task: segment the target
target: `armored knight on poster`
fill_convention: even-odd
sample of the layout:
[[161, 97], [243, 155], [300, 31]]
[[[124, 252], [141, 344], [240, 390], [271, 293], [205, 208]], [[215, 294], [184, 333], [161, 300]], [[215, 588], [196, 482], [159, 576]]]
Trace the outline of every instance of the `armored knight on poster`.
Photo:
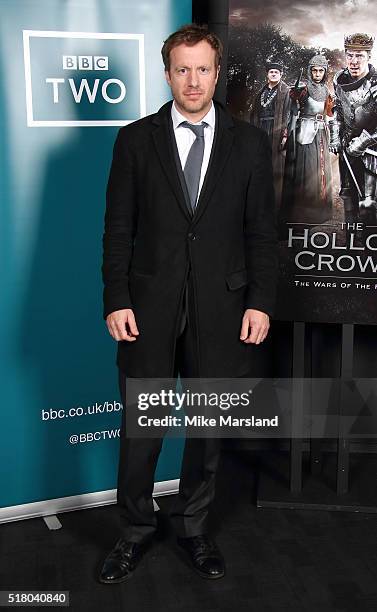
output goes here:
[[347, 66], [334, 76], [335, 105], [333, 109], [334, 120], [330, 122], [330, 151], [339, 155], [340, 188], [340, 196], [343, 202], [346, 223], [363, 222], [365, 226], [376, 225], [377, 150], [377, 72], [370, 62], [374, 38], [366, 33], [355, 33], [345, 37], [345, 53]]
[[287, 221], [306, 223], [317, 225], [321, 224], [332, 218], [332, 182], [328, 132], [329, 119], [332, 115], [333, 100], [326, 82], [328, 70], [328, 62], [324, 54], [316, 54], [310, 59], [307, 70], [307, 83], [302, 83], [299, 76], [294, 86], [290, 88], [291, 108], [288, 128], [287, 155], [285, 169], [281, 217], [283, 221], [281, 225], [285, 230]]

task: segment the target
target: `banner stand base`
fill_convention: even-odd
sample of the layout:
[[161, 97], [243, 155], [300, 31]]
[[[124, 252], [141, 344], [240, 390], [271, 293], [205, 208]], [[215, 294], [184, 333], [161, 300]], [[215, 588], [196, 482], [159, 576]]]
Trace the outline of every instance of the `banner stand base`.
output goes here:
[[45, 522], [49, 530], [57, 530], [63, 527], [57, 516], [54, 514], [55, 515], [43, 516], [44, 523]]
[[[81, 494], [77, 495], [28, 503], [19, 505], [0, 508], [0, 524], [25, 519], [41, 517], [50, 517], [49, 520], [56, 525], [53, 517], [64, 512], [79, 510], [112, 504], [116, 504], [116, 489], [107, 490]], [[179, 487], [179, 479], [171, 479], [173, 480], [160, 481], [154, 483], [153, 497], [169, 495], [178, 493]], [[158, 509], [158, 504], [154, 502], [155, 511]]]
[[372, 513], [377, 513], [377, 487], [376, 483], [377, 463], [377, 457], [371, 453], [354, 453], [349, 455], [349, 488], [347, 492], [341, 495], [337, 495], [337, 452], [323, 453], [321, 474], [311, 474], [311, 462], [309, 453], [304, 453], [303, 468], [303, 484], [301, 492], [290, 492], [290, 466], [288, 453], [272, 454], [261, 461], [257, 497], [257, 508], [277, 508], [340, 511]]

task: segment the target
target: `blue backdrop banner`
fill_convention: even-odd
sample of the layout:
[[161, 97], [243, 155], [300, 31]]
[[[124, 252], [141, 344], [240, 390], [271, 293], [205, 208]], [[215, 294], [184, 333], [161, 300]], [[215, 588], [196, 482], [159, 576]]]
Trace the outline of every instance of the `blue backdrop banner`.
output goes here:
[[[191, 21], [191, 0], [102, 0], [62, 1], [2, 0], [0, 7], [0, 183], [1, 215], [0, 234], [2, 293], [0, 304], [0, 343], [2, 419], [0, 506], [5, 507], [116, 488], [121, 409], [115, 361], [115, 344], [108, 334], [102, 315], [101, 257], [105, 191], [115, 137], [119, 127], [157, 110], [171, 95], [164, 79], [160, 50], [164, 39], [180, 25]], [[163, 481], [179, 477], [181, 441], [169, 440], [160, 459], [156, 480]]]

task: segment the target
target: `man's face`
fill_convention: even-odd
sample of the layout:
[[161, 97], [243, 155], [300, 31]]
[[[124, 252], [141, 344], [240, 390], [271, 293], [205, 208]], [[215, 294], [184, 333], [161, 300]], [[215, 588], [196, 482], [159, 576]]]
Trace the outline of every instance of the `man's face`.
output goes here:
[[353, 78], [360, 78], [364, 76], [368, 73], [369, 69], [368, 64], [369, 55], [367, 51], [355, 51], [347, 50], [345, 54], [346, 58], [347, 66], [350, 73]]
[[178, 109], [183, 115], [195, 122], [200, 120], [209, 110], [217, 81], [220, 67], [215, 68], [215, 50], [205, 41], [201, 41], [193, 46], [183, 44], [173, 48], [170, 53], [170, 70], [165, 72], [167, 82], [171, 88], [172, 94]]
[[322, 80], [325, 74], [325, 68], [324, 68], [320, 66], [312, 66], [311, 70], [312, 80], [316, 83], [321, 83]]
[[267, 76], [268, 82], [272, 85], [276, 85], [280, 82], [282, 74], [281, 74], [280, 70], [276, 69], [270, 69], [267, 74]]

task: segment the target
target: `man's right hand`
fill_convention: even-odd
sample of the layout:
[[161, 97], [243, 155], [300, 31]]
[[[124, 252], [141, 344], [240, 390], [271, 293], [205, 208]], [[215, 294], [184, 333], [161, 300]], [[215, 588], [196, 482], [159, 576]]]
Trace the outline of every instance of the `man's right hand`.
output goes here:
[[110, 335], [117, 341], [124, 341], [134, 342], [139, 334], [134, 314], [132, 309], [123, 309], [112, 312], [106, 317], [106, 322]]

